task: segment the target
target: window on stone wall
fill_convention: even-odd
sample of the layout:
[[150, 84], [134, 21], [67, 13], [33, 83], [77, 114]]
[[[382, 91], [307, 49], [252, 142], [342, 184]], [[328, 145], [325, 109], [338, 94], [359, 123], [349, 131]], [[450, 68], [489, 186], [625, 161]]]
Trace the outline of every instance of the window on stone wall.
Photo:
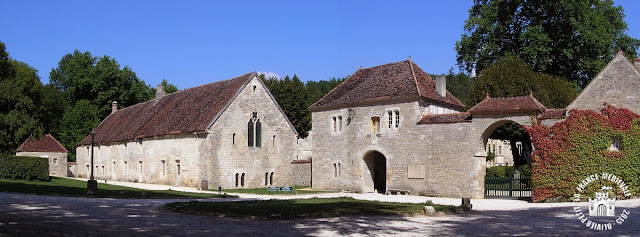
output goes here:
[[332, 129], [333, 133], [336, 133], [337, 131], [337, 119], [334, 115], [332, 118]]
[[273, 135], [272, 144], [272, 146], [275, 146], [276, 139], [276, 135]]
[[611, 139], [611, 145], [609, 149], [609, 150], [614, 151], [619, 151], [623, 149], [622, 144], [621, 138], [619, 136]]
[[395, 116], [395, 128], [398, 128], [399, 126], [400, 121], [399, 120], [399, 110], [395, 110], [394, 112]]
[[373, 116], [369, 119], [371, 119], [370, 124], [371, 128], [371, 132], [374, 133], [379, 133], [380, 129], [380, 117], [378, 116]]
[[244, 187], [245, 185], [245, 173], [242, 173], [241, 178], [241, 186]]
[[113, 161], [112, 163], [113, 165], [112, 170], [112, 174], [115, 175], [116, 173], [116, 161]]
[[502, 155], [502, 146], [498, 146], [498, 150], [497, 154], [500, 155]]
[[53, 158], [53, 165], [57, 165], [57, 158]]
[[393, 128], [393, 112], [390, 110], [387, 111], [388, 117], [388, 128]]
[[124, 163], [124, 171], [125, 175], [129, 173], [128, 172], [127, 161], [123, 161]]
[[334, 173], [334, 177], [337, 177], [337, 171], [338, 173], [337, 168], [337, 164], [335, 163], [333, 163]]
[[266, 171], [264, 178], [264, 185], [267, 186], [268, 184], [268, 180], [269, 182], [268, 177], [269, 173], [267, 172]]
[[338, 131], [341, 132], [342, 130], [342, 120], [343, 120], [341, 115], [340, 115], [336, 118], [338, 118]]
[[161, 160], [162, 166], [162, 175], [163, 177], [166, 176], [166, 162], [165, 160]]
[[236, 135], [234, 132], [232, 135], [232, 144], [235, 145], [235, 139]]
[[273, 185], [274, 172], [271, 172], [269, 180], [270, 185]]
[[238, 187], [239, 185], [239, 173], [236, 173], [235, 176], [235, 187]]
[[87, 177], [87, 179], [90, 175], [90, 169], [89, 165], [86, 165]]
[[338, 163], [338, 177], [341, 177], [341, 163]]
[[252, 117], [249, 121], [248, 124], [248, 146], [251, 147], [261, 147], [261, 123], [258, 117], [257, 112], [253, 112]]

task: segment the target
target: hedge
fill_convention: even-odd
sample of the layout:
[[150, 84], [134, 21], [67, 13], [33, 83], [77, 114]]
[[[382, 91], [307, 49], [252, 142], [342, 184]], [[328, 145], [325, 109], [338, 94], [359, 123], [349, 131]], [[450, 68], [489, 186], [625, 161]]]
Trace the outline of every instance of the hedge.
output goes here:
[[16, 179], [50, 181], [49, 172], [48, 158], [34, 157], [20, 156], [6, 155], [0, 155], [0, 178]]
[[506, 166], [493, 166], [495, 167], [488, 168], [486, 173], [486, 177], [513, 177], [514, 171], [514, 167]]

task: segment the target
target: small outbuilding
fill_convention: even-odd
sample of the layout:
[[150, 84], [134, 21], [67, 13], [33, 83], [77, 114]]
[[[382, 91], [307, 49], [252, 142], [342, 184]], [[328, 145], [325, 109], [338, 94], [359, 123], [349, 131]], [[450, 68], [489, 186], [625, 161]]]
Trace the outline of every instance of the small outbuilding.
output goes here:
[[52, 135], [48, 134], [38, 138], [31, 136], [22, 143], [16, 150], [16, 156], [44, 157], [48, 159], [50, 175], [65, 177], [67, 176], [67, 156], [68, 150], [63, 147]]

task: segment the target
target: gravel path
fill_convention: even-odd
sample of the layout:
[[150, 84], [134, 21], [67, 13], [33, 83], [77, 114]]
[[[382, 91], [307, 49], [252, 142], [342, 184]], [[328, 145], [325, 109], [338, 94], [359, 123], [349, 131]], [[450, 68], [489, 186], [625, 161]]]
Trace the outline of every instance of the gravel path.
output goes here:
[[[475, 200], [477, 205], [485, 204], [485, 209], [459, 215], [423, 216], [351, 216], [297, 220], [248, 220], [201, 215], [190, 215], [174, 213], [164, 210], [163, 205], [177, 200], [79, 198], [0, 193], [0, 235], [5, 236], [341, 236], [345, 235], [358, 236], [388, 236], [392, 235], [411, 236], [447, 235], [464, 236], [568, 236], [577, 236], [616, 235], [637, 236], [640, 232], [640, 211], [640, 200], [617, 201], [617, 215], [624, 209], [631, 212], [628, 219], [621, 225], [614, 226], [613, 230], [599, 232], [586, 228], [577, 218], [572, 206], [582, 206], [586, 207], [586, 203], [530, 204], [516, 201], [494, 200]], [[206, 199], [206, 201], [232, 201], [267, 197], [262, 196], [233, 199]], [[489, 203], [493, 203], [494, 210], [489, 210]], [[608, 218], [609, 222], [616, 218]]]

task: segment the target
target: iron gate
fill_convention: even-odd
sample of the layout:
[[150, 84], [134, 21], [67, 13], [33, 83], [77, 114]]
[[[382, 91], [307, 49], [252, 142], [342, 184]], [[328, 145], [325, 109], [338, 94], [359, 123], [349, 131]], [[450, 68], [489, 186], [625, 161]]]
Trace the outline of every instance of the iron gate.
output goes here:
[[521, 176], [519, 178], [509, 177], [485, 177], [485, 185], [484, 197], [488, 199], [509, 199], [530, 200], [532, 191], [531, 182], [531, 177]]

